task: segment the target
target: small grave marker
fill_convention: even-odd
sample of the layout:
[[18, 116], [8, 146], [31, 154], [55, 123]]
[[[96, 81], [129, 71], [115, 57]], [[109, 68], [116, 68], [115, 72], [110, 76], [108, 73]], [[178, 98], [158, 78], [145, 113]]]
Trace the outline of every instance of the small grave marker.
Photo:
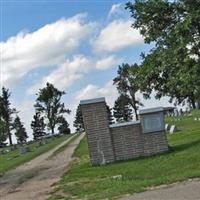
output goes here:
[[170, 125], [169, 124], [165, 124], [165, 129], [166, 131], [170, 130]]
[[176, 132], [177, 130], [177, 129], [176, 125], [172, 125], [170, 129], [170, 133], [172, 134]]

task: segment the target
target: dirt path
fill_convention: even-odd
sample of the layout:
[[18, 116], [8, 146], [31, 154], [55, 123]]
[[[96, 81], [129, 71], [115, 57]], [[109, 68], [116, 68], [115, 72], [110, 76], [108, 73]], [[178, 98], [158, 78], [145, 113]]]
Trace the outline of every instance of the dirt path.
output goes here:
[[79, 143], [82, 138], [83, 138], [84, 134], [82, 134], [68, 145], [68, 147], [62, 152], [57, 155], [51, 159], [48, 159], [51, 154], [57, 149], [67, 143], [71, 138], [70, 138], [53, 149], [39, 156], [27, 163], [18, 167], [15, 169], [7, 173], [2, 177], [0, 179], [0, 199], [3, 200], [45, 200], [48, 196], [49, 192], [53, 191], [53, 185], [59, 181], [60, 177], [65, 171], [69, 163], [72, 159], [72, 155], [76, 147]]
[[136, 194], [132, 196], [122, 198], [119, 200], [200, 200], [200, 179], [196, 179], [194, 180], [186, 181], [179, 183], [172, 184], [167, 186], [158, 187], [148, 191]]

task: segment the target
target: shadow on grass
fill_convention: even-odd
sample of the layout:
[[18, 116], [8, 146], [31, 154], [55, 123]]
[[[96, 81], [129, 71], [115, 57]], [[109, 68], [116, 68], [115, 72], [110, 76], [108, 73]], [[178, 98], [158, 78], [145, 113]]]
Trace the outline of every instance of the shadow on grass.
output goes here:
[[191, 142], [178, 145], [172, 146], [169, 147], [169, 153], [182, 151], [190, 148], [195, 146], [199, 146], [200, 144], [200, 140], [196, 140], [196, 141]]

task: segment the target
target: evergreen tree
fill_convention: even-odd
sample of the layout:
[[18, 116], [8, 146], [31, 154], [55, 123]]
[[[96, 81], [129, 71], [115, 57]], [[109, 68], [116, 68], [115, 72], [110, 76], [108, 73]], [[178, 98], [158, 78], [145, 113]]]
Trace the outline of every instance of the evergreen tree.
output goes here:
[[69, 129], [69, 124], [66, 119], [62, 116], [60, 116], [58, 121], [59, 123], [58, 129], [60, 134], [70, 134], [71, 132], [70, 127]]
[[2, 147], [6, 145], [5, 142], [7, 139], [6, 129], [6, 125], [2, 118], [1, 117], [0, 115], [0, 147]]
[[36, 104], [34, 105], [37, 111], [43, 114], [44, 116], [48, 121], [47, 127], [51, 130], [51, 134], [53, 135], [55, 131], [55, 126], [58, 125], [58, 120], [61, 115], [65, 113], [70, 113], [70, 110], [65, 108], [64, 103], [61, 103], [61, 97], [66, 93], [63, 91], [61, 91], [54, 87], [52, 84], [48, 83], [47, 82], [46, 87], [45, 87], [39, 90], [38, 97], [36, 100]]
[[130, 107], [130, 99], [125, 95], [120, 95], [116, 101], [115, 101], [113, 109], [113, 114], [116, 119], [117, 122], [124, 122], [124, 121], [126, 122], [132, 120], [132, 109]]
[[28, 138], [26, 131], [23, 124], [22, 123], [19, 117], [20, 116], [17, 116], [14, 121], [13, 126], [14, 124], [15, 135], [17, 139], [18, 144], [22, 144], [26, 143], [26, 139]]
[[76, 111], [75, 121], [74, 119], [74, 124], [73, 124], [76, 129], [77, 132], [81, 132], [84, 131], [85, 127], [84, 129], [83, 117], [82, 114], [81, 107], [79, 104]]
[[106, 105], [108, 116], [108, 118], [109, 124], [113, 124], [114, 119], [113, 116], [112, 112], [112, 108], [111, 108], [107, 105]]
[[12, 118], [13, 120], [12, 116], [15, 112], [16, 114], [16, 109], [11, 108], [11, 104], [9, 100], [11, 94], [8, 89], [7, 89], [3, 87], [2, 90], [2, 95], [0, 97], [0, 115], [5, 124], [5, 128], [6, 134], [9, 140], [10, 145], [14, 144], [12, 142], [12, 136], [11, 132], [12, 126]]
[[44, 122], [44, 118], [42, 117], [41, 116], [39, 112], [36, 112], [34, 116], [33, 117], [33, 121], [31, 123], [31, 127], [33, 131], [34, 140], [41, 140], [42, 138], [45, 134], [45, 126], [46, 126]]

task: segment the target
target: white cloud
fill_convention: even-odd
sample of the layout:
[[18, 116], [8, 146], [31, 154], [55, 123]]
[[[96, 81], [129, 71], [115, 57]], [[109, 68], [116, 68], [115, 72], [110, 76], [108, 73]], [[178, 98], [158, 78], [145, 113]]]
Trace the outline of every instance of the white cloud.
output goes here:
[[94, 59], [88, 58], [83, 55], [75, 55], [72, 59], [68, 59], [63, 63], [58, 66], [57, 69], [53, 70], [50, 74], [42, 78], [42, 80], [38, 83], [27, 89], [27, 94], [31, 95], [35, 94], [38, 90], [40, 88], [44, 87], [47, 82], [54, 84], [55, 86], [56, 87], [62, 90], [72, 85], [74, 82], [79, 80], [83, 78], [85, 74], [86, 74], [90, 71], [95, 69], [100, 70], [105, 70], [117, 65], [121, 64], [122, 60], [121, 58], [115, 58], [117, 57], [113, 55], [106, 57], [105, 57], [96, 61]]
[[113, 16], [114, 15], [123, 13], [122, 12], [122, 4], [120, 3], [118, 4], [113, 4], [108, 14], [108, 16], [109, 18]]
[[126, 47], [135, 45], [136, 44], [143, 43], [143, 39], [138, 30], [132, 28], [131, 25], [132, 24], [131, 20], [125, 20], [119, 19], [121, 20], [115, 20], [110, 23], [103, 29], [101, 31], [98, 37], [94, 39], [93, 44], [93, 49], [98, 52], [110, 52], [119, 50]]
[[27, 93], [31, 95], [37, 92], [39, 88], [44, 87], [47, 82], [49, 82], [55, 85], [55, 87], [56, 87], [63, 90], [64, 89], [67, 87], [69, 87], [73, 82], [81, 79], [85, 73], [86, 73], [90, 70], [92, 66], [92, 62], [87, 58], [82, 55], [75, 55], [72, 60], [67, 60], [59, 66], [56, 70], [52, 71], [49, 75], [43, 78], [40, 83], [37, 84], [32, 86], [32, 87], [27, 90]]
[[30, 71], [36, 68], [58, 64], [64, 61], [66, 54], [70, 53], [79, 46], [81, 39], [85, 38], [94, 28], [95, 24], [85, 22], [86, 14], [80, 14], [73, 17], [66, 19], [61, 19], [51, 24], [46, 25], [34, 32], [30, 33], [25, 32], [21, 32], [17, 35], [8, 39], [6, 42], [0, 42], [1, 56], [1, 76], [2, 80], [1, 80], [4, 85], [10, 85], [21, 79], [23, 77]]
[[76, 93], [75, 99], [79, 102], [80, 100], [93, 98], [104, 97], [106, 98], [106, 102], [112, 107], [114, 103], [114, 102], [118, 96], [118, 93], [116, 88], [113, 84], [113, 82], [112, 80], [108, 82], [102, 87], [96, 85], [90, 84], [88, 85], [83, 89]]
[[116, 58], [116, 57], [112, 55], [101, 59], [96, 62], [96, 69], [101, 70], [105, 70], [110, 68], [114, 66], [118, 66], [120, 63], [121, 65], [122, 59]]

